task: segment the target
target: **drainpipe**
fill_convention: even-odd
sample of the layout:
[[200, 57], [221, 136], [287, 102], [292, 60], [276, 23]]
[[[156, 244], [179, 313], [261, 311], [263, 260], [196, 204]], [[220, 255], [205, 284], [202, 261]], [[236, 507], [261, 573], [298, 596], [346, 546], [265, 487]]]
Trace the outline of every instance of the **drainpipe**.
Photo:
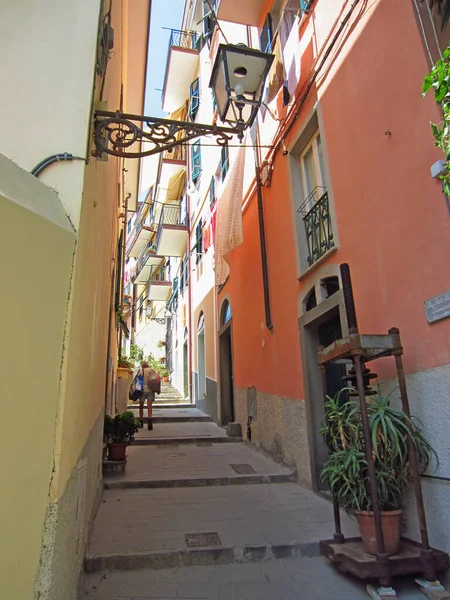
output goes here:
[[257, 132], [256, 136], [257, 142], [254, 147], [255, 172], [258, 210], [258, 214], [260, 241], [262, 271], [265, 315], [266, 326], [269, 331], [273, 331], [273, 324], [271, 319], [270, 298], [268, 275], [267, 258], [265, 232], [262, 188], [260, 176], [260, 162], [258, 149], [259, 137]]

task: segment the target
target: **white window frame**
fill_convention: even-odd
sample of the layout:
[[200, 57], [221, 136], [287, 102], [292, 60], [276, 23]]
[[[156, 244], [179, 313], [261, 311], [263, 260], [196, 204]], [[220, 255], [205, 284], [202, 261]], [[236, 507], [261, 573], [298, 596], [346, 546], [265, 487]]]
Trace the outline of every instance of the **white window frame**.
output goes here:
[[[321, 141], [320, 131], [318, 128], [299, 157], [299, 161], [301, 177], [301, 182], [303, 197], [302, 205], [304, 208], [305, 212], [309, 211], [326, 190], [327, 186], [326, 185], [325, 177], [319, 156], [318, 141], [319, 137]], [[312, 150], [315, 184], [310, 191], [307, 186], [307, 171], [305, 165], [305, 158], [311, 149]]]

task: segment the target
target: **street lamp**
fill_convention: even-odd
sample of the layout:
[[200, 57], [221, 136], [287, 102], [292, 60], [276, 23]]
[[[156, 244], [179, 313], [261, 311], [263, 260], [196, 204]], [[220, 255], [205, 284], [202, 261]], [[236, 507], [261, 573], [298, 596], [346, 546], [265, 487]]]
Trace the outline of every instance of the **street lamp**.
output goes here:
[[234, 45], [228, 45], [220, 44], [213, 68], [209, 87], [213, 89], [221, 121], [233, 124], [238, 128], [243, 129], [238, 137], [242, 138], [242, 131], [253, 123], [261, 103], [265, 81], [275, 55], [263, 53], [257, 50], [251, 49], [242, 44]]
[[[104, 111], [96, 111], [94, 118], [94, 136], [95, 148], [93, 155], [99, 157], [104, 153], [125, 158], [139, 158], [167, 151], [188, 141], [206, 135], [215, 135], [219, 145], [226, 145], [235, 134], [242, 141], [245, 129], [252, 125], [261, 103], [265, 80], [275, 56], [242, 45], [220, 44], [213, 68], [210, 82], [218, 107], [219, 116], [222, 122], [229, 125], [205, 124]], [[137, 152], [132, 149], [135, 144], [141, 147]], [[150, 144], [150, 149], [144, 149], [141, 144]]]

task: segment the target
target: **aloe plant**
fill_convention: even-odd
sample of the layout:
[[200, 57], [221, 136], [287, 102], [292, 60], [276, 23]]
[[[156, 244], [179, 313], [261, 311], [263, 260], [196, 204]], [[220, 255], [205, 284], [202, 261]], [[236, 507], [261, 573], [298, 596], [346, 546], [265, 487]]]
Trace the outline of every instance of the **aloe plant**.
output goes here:
[[[378, 385], [376, 395], [367, 398], [367, 408], [372, 446], [372, 460], [375, 466], [379, 506], [381, 510], [396, 510], [400, 508], [411, 478], [409, 441], [412, 441], [417, 453], [421, 473], [429, 468], [432, 458], [438, 462], [436, 453], [423, 435], [420, 422], [415, 418], [409, 418], [391, 405], [393, 393], [385, 396]], [[350, 401], [344, 404], [340, 402], [343, 393], [349, 391], [345, 387], [334, 398], [328, 397], [325, 406], [327, 421], [321, 430], [330, 451], [330, 455], [321, 472], [321, 480], [329, 485], [332, 492], [341, 507], [349, 513], [359, 510], [373, 510], [369, 488], [368, 472], [359, 401]]]

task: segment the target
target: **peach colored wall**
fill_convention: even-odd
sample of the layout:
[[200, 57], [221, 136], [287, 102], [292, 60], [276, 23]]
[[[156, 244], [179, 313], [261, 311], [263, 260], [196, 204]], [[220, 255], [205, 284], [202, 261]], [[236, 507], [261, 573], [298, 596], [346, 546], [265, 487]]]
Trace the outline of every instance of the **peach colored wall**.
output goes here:
[[[406, 372], [413, 372], [450, 362], [450, 319], [431, 325], [426, 323], [423, 301], [449, 289], [450, 223], [439, 184], [430, 178], [429, 166], [441, 157], [434, 148], [429, 126], [429, 120], [439, 119], [432, 99], [421, 99], [421, 84], [427, 65], [411, 4], [400, 0], [380, 0], [371, 5], [360, 22], [349, 31], [337, 60], [331, 65], [318, 91], [323, 122], [322, 134], [326, 140], [337, 219], [340, 248], [327, 260], [334, 263], [349, 262], [353, 278], [360, 329], [367, 332], [383, 332], [394, 325], [400, 328], [405, 349]], [[299, 335], [297, 325], [299, 296], [312, 285], [308, 278], [298, 282], [288, 159], [277, 153], [271, 188], [263, 188], [273, 334], [265, 326], [256, 196], [252, 199], [244, 215], [244, 244], [229, 255], [231, 273], [221, 295], [230, 298], [233, 315], [233, 340], [235, 387], [247, 387], [253, 385], [263, 392], [303, 399]], [[310, 115], [316, 98], [313, 90], [288, 141], [292, 143]], [[319, 38], [326, 39], [320, 21], [314, 23]], [[326, 5], [329, 0], [319, 0], [318, 5]]]
[[198, 358], [197, 335], [197, 328], [201, 311], [204, 313], [205, 321], [205, 348], [206, 370], [206, 376], [213, 380], [217, 380], [215, 369], [215, 332], [214, 309], [214, 287], [204, 298], [200, 304], [195, 308], [192, 326], [193, 335], [192, 337], [193, 351], [192, 356], [193, 370], [198, 371]]

